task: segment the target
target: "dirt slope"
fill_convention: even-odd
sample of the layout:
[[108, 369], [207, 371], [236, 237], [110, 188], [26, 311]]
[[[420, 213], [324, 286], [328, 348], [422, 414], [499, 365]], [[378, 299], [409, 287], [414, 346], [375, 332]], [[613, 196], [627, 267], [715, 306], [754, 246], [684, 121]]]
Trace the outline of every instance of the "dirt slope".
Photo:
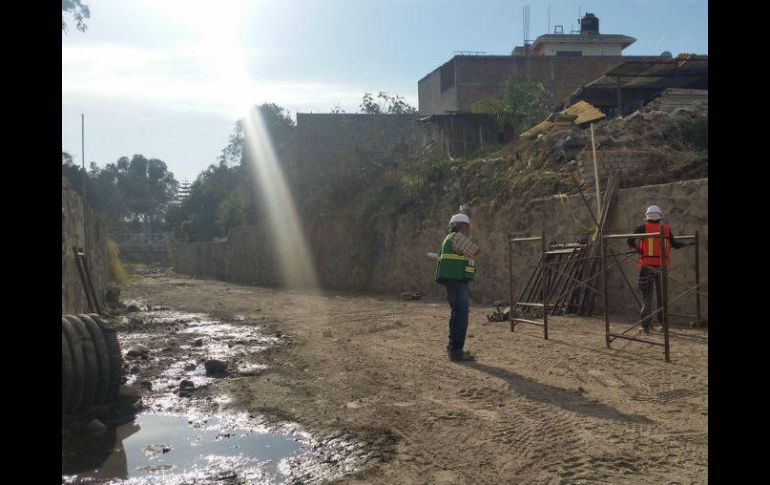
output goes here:
[[258, 376], [222, 384], [233, 399], [231, 405], [298, 422], [316, 429], [345, 429], [364, 435], [382, 435], [384, 463], [346, 479], [342, 483], [571, 483], [686, 484], [707, 482], [708, 409], [707, 405], [707, 331], [675, 329], [681, 335], [672, 339], [672, 363], [663, 363], [662, 348], [618, 341], [610, 351], [604, 347], [603, 321], [596, 319], [556, 318], [552, 324], [550, 341], [544, 341], [537, 327], [520, 328], [512, 334], [506, 324], [486, 324], [485, 308], [472, 308], [467, 349], [478, 352], [477, 363], [459, 364], [448, 362], [445, 351], [448, 309], [444, 302], [404, 301], [366, 296], [316, 296], [167, 275], [144, 278], [124, 289], [124, 296], [187, 311], [206, 312], [225, 320], [237, 314], [290, 337], [292, 343], [259, 355], [272, 369]]

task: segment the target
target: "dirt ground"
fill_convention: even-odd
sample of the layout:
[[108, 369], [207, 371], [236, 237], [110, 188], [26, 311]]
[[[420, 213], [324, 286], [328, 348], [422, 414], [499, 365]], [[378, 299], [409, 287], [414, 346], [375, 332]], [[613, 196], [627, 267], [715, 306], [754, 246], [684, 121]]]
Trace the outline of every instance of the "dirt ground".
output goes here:
[[617, 340], [611, 350], [605, 349], [603, 319], [552, 318], [549, 341], [543, 340], [541, 328], [521, 325], [511, 334], [508, 323], [487, 323], [488, 307], [472, 306], [466, 349], [478, 354], [476, 363], [451, 363], [446, 356], [448, 305], [441, 301], [404, 301], [386, 296], [317, 295], [201, 280], [168, 273], [147, 276], [123, 288], [123, 299], [136, 299], [182, 311], [203, 312], [225, 321], [243, 317], [287, 338], [289, 342], [257, 355], [269, 370], [252, 377], [223, 381], [219, 389], [231, 397], [231, 406], [320, 430], [338, 429], [362, 435], [382, 435], [384, 461], [339, 482], [353, 484], [493, 483], [552, 484], [682, 484], [707, 483], [708, 464], [708, 409], [707, 330], [676, 328], [671, 341], [671, 363], [664, 363], [662, 347]]

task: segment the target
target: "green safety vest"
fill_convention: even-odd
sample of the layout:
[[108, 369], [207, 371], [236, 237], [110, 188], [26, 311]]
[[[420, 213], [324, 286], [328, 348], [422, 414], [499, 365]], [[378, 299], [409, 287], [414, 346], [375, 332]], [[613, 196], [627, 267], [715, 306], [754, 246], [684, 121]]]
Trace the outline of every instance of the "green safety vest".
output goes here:
[[443, 241], [437, 264], [435, 281], [443, 284], [450, 280], [473, 281], [475, 278], [476, 268], [466, 256], [453, 252], [451, 244], [451, 240], [455, 233], [449, 233]]

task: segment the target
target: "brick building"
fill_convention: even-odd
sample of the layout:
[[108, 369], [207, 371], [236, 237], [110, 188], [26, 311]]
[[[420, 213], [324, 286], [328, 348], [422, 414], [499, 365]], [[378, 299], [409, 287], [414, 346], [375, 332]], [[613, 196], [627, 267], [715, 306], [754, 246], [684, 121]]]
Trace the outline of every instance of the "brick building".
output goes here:
[[418, 81], [418, 110], [422, 121], [433, 125], [434, 141], [446, 147], [451, 156], [466, 155], [492, 142], [502, 142], [510, 140], [511, 133], [496, 127], [487, 114], [474, 112], [474, 104], [489, 98], [502, 99], [509, 78], [540, 83], [552, 94], [556, 108], [564, 102], [568, 96], [583, 86], [600, 77], [607, 71], [625, 61], [658, 59], [658, 56], [621, 56], [620, 51], [635, 41], [632, 37], [614, 34], [606, 35], [598, 33], [598, 18], [587, 13], [581, 21], [581, 34], [551, 34], [538, 37], [532, 46], [517, 47], [511, 55], [457, 55]]

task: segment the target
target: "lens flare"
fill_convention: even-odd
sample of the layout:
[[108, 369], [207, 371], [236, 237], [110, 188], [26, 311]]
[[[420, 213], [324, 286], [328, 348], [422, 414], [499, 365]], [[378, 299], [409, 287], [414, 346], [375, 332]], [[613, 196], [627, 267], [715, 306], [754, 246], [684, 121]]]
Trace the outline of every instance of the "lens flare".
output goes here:
[[267, 218], [273, 246], [279, 260], [281, 271], [281, 284], [289, 288], [318, 289], [319, 285], [312, 256], [309, 250], [301, 225], [300, 218], [263, 119], [258, 109], [252, 109], [244, 120], [243, 125], [246, 147], [247, 160], [256, 179], [255, 183], [267, 210]]

